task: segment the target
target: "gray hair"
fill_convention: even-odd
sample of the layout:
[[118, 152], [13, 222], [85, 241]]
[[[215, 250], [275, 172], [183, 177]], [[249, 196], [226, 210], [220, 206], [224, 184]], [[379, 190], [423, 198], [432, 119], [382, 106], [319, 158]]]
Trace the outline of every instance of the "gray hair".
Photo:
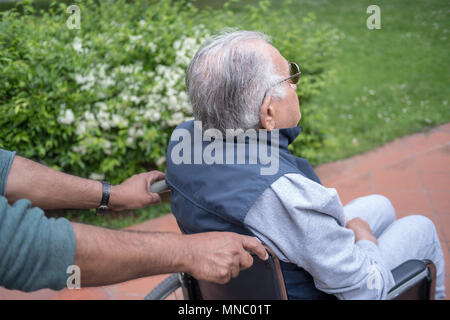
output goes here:
[[186, 86], [190, 101], [192, 105], [195, 119], [201, 121], [205, 130], [215, 128], [225, 133], [227, 129], [256, 129], [260, 128], [259, 112], [266, 92], [271, 95], [273, 99], [283, 99], [285, 95], [284, 87], [278, 85], [270, 88], [284, 77], [276, 73], [271, 57], [258, 46], [256, 42], [262, 41], [270, 44], [270, 39], [263, 33], [251, 31], [226, 31], [214, 37], [196, 53], [187, 70], [186, 81]]

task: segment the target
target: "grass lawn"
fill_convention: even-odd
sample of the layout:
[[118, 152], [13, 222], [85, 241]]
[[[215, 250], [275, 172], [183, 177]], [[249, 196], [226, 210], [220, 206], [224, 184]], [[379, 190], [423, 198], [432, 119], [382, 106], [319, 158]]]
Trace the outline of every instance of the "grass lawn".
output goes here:
[[[322, 124], [313, 124], [327, 129], [324, 145], [313, 164], [328, 162], [348, 157], [371, 149], [399, 137], [433, 127], [450, 121], [449, 92], [449, 57], [450, 5], [448, 1], [405, 0], [380, 0], [375, 3], [381, 8], [381, 30], [369, 30], [366, 26], [366, 20], [369, 16], [365, 10], [374, 1], [334, 0], [293, 0], [291, 13], [301, 19], [312, 11], [319, 22], [333, 26], [340, 30], [344, 36], [341, 40], [332, 64], [335, 72], [333, 80], [324, 92], [310, 102], [320, 108], [323, 117]], [[122, 227], [171, 211], [168, 203], [161, 206], [143, 209], [140, 215], [128, 215], [119, 219], [115, 216], [110, 219], [100, 218], [85, 214], [71, 216], [73, 220], [115, 227]], [[195, 2], [199, 7], [210, 6], [221, 8], [221, 1], [200, 0]], [[245, 4], [242, 0], [231, 7], [238, 11], [243, 10]], [[308, 104], [301, 107], [303, 119], [308, 117]], [[308, 61], [297, 61], [300, 66]]]
[[[325, 139], [325, 145], [312, 161], [314, 165], [348, 157], [374, 148], [401, 136], [424, 130], [450, 121], [449, 91], [450, 15], [450, 2], [443, 0], [381, 0], [374, 2], [370, 0], [292, 0], [292, 15], [297, 16], [299, 21], [309, 13], [314, 13], [317, 21], [337, 28], [343, 35], [333, 62], [334, 76], [329, 86], [309, 103], [301, 107], [303, 120], [308, 116], [308, 107], [310, 103], [318, 106], [321, 111], [323, 122], [314, 125], [325, 127], [328, 132]], [[381, 30], [369, 30], [366, 26], [366, 20], [370, 15], [365, 12], [370, 4], [377, 4], [381, 10]], [[222, 1], [212, 0], [196, 0], [199, 7], [208, 6], [219, 9], [222, 5]], [[244, 10], [246, 5], [259, 2], [254, 0], [236, 2], [232, 8], [238, 12]], [[297, 61], [301, 66], [309, 61]], [[281, 0], [271, 1], [280, 4]]]
[[[323, 109], [324, 123], [329, 130], [322, 153], [319, 157], [321, 163], [343, 158], [371, 149], [399, 137], [426, 129], [450, 121], [449, 91], [449, 57], [450, 5], [448, 1], [427, 1], [423, 0], [405, 1], [399, 0], [377, 1], [377, 5], [381, 8], [381, 30], [370, 30], [366, 28], [366, 8], [374, 1], [313, 0], [315, 1], [296, 1], [294, 12], [297, 11], [302, 15], [309, 11], [315, 12], [318, 21], [331, 24], [343, 32], [344, 36], [340, 43], [340, 49], [334, 60], [335, 75], [336, 79], [314, 102]], [[308, 112], [306, 105], [303, 115], [307, 118]]]

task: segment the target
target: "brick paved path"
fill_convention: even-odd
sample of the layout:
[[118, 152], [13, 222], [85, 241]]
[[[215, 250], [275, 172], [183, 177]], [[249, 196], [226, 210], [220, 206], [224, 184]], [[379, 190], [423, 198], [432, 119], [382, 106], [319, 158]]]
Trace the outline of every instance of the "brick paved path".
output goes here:
[[[422, 214], [431, 219], [436, 225], [444, 252], [446, 263], [446, 277], [447, 297], [450, 297], [450, 262], [449, 258], [450, 242], [450, 123], [434, 129], [427, 133], [421, 133], [398, 139], [379, 148], [352, 158], [322, 165], [315, 168], [318, 175], [325, 186], [336, 188], [344, 205], [356, 197], [374, 193], [382, 194], [388, 197], [396, 209], [398, 218], [413, 214]], [[50, 290], [42, 290], [31, 293], [24, 293], [0, 288], [0, 299], [141, 299], [158, 283], [165, 278], [165, 274], [130, 281], [106, 287], [88, 288], [77, 290], [70, 290], [66, 289], [58, 292]], [[167, 231], [179, 232], [174, 217], [170, 214], [163, 217], [151, 220], [129, 228], [130, 229]]]

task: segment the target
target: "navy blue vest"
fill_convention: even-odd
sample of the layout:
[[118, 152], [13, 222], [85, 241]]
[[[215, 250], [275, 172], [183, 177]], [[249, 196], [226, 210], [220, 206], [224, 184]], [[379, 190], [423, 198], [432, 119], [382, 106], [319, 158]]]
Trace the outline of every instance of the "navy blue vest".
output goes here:
[[[268, 187], [279, 178], [288, 173], [298, 173], [320, 184], [321, 182], [306, 159], [295, 157], [288, 151], [288, 145], [297, 137], [301, 130], [301, 126], [279, 130], [279, 144], [273, 143], [271, 138], [274, 133], [269, 132], [266, 138], [257, 133], [256, 137], [258, 142], [266, 142], [269, 158], [271, 154], [269, 147], [276, 147], [278, 152], [278, 169], [275, 174], [265, 175], [261, 174], [261, 168], [273, 166], [260, 158], [258, 153], [255, 160], [250, 158], [250, 139], [236, 139], [231, 140], [211, 139], [220, 146], [223, 155], [221, 163], [207, 164], [202, 152], [206, 151], [213, 156], [220, 155], [217, 151], [211, 152], [211, 147], [205, 150], [211, 142], [203, 141], [199, 144], [198, 136], [201, 140], [201, 130], [195, 128], [193, 120], [178, 126], [172, 135], [167, 154], [167, 167], [166, 180], [171, 190], [172, 211], [182, 232], [188, 234], [212, 231], [229, 231], [253, 236], [252, 232], [245, 226], [244, 221], [247, 213], [253, 204]], [[294, 264], [281, 262], [282, 270], [289, 299], [326, 299], [335, 298], [316, 289], [310, 274]], [[242, 150], [245, 150], [245, 163], [237, 163], [238, 151], [242, 156]], [[233, 161], [227, 161], [226, 153], [231, 147], [234, 151]], [[189, 148], [182, 148], [183, 144]], [[180, 164], [180, 158], [184, 159]]]

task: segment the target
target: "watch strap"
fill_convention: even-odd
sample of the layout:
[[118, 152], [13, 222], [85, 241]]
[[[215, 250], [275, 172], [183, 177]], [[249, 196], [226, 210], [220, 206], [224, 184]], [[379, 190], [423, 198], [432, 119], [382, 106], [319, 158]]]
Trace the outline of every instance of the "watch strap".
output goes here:
[[110, 196], [111, 186], [109, 182], [107, 181], [102, 181], [102, 197], [101, 202], [98, 208], [97, 209], [97, 214], [104, 214], [108, 209], [109, 200]]

